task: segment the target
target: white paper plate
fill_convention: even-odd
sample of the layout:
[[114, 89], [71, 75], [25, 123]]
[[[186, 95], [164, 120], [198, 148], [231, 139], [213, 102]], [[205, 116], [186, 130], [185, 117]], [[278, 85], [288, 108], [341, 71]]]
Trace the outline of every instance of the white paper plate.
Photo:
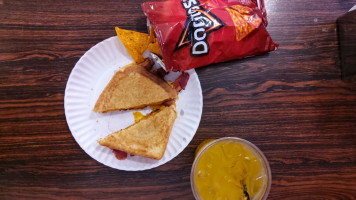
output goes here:
[[[150, 169], [161, 165], [171, 160], [184, 150], [195, 134], [201, 118], [202, 110], [202, 91], [198, 77], [194, 69], [188, 71], [190, 78], [185, 90], [182, 90], [179, 94], [179, 98], [176, 102], [176, 106], [178, 117], [174, 124], [164, 156], [161, 160], [150, 159], [138, 156], [129, 156], [124, 160], [117, 160], [114, 154], [111, 150], [98, 144], [97, 140], [104, 137], [109, 134], [124, 128], [134, 123], [133, 111], [117, 111], [100, 114], [92, 111], [96, 101], [99, 96], [116, 71], [121, 67], [133, 62], [131, 57], [121, 42], [117, 37], [111, 37], [99, 43], [93, 47], [82, 56], [73, 69], [68, 80], [65, 92], [64, 104], [66, 119], [71, 132], [76, 141], [86, 153], [99, 162], [116, 169], [133, 171]], [[149, 107], [139, 111], [145, 114], [149, 113], [151, 110]]]

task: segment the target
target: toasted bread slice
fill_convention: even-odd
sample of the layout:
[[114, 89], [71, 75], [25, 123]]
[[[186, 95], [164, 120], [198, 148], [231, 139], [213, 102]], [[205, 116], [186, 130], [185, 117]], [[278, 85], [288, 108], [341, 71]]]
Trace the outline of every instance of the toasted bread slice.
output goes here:
[[121, 70], [117, 71], [98, 99], [93, 110], [97, 112], [105, 112], [117, 110], [138, 109], [151, 105], [160, 105], [164, 102], [177, 98], [177, 93], [166, 81], [146, 69], [152, 65], [148, 59], [146, 61], [138, 65], [134, 65], [128, 66]]
[[121, 150], [133, 155], [142, 156], [158, 160], [162, 158], [166, 149], [169, 137], [175, 120], [177, 116], [174, 105], [161, 109], [150, 114], [142, 119], [136, 123], [130, 126], [125, 129], [115, 132], [98, 141], [99, 144], [113, 149]]

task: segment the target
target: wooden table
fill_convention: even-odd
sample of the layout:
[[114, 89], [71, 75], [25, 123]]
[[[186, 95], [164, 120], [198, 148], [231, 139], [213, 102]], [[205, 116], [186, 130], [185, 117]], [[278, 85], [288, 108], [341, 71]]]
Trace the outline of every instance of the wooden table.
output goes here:
[[0, 0], [0, 190], [0, 199], [193, 199], [190, 183], [190, 172], [196, 146], [206, 139], [233, 136], [244, 138], [256, 144], [264, 153], [270, 162], [273, 178], [269, 199], [356, 199], [356, 83], [343, 82], [340, 78], [337, 35], [335, 20], [349, 10], [355, 2], [351, 0], [311, 0], [266, 0], [269, 23], [268, 29], [272, 37], [280, 46], [278, 50], [265, 55], [223, 63], [197, 69], [203, 91], [204, 103], [202, 119], [197, 133], [186, 149], [174, 159], [166, 164], [151, 170], [136, 172], [119, 171], [105, 166], [90, 158], [73, 139], [66, 122], [63, 105], [64, 91], [69, 74], [81, 55], [98, 42], [115, 35], [114, 26], [146, 32], [146, 21], [140, 7], [141, 1], [124, 0], [86, 1], [65, 0], [61, 1], [38, 1]]

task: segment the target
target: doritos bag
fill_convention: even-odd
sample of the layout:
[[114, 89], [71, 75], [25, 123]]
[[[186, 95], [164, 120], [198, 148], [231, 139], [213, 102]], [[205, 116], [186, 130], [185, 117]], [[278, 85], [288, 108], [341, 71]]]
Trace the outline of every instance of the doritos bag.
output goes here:
[[171, 0], [162, 2], [146, 2], [142, 4], [142, 9], [154, 28], [165, 65], [167, 71], [182, 71], [206, 65], [245, 57], [260, 54], [274, 50], [279, 46], [272, 40], [265, 27], [267, 23], [266, 15], [262, 0]]

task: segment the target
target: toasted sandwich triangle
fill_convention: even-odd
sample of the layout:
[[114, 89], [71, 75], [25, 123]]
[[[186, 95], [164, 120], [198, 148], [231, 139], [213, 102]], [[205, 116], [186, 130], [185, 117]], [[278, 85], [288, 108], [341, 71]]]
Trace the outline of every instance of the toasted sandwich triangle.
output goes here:
[[115, 132], [98, 141], [99, 144], [110, 148], [119, 150], [124, 151], [130, 154], [138, 156], [142, 156], [158, 160], [162, 158], [166, 149], [167, 145], [174, 122], [177, 116], [174, 105], [172, 105], [159, 110], [152, 113], [147, 116], [143, 119], [136, 123], [130, 126], [125, 129]]
[[118, 70], [101, 94], [98, 99], [93, 110], [97, 112], [105, 112], [118, 110], [137, 109], [152, 105], [160, 105], [164, 102], [177, 98], [177, 92], [164, 80], [150, 72], [145, 67], [150, 63], [147, 61], [139, 65], [133, 65], [126, 67], [122, 70]]

